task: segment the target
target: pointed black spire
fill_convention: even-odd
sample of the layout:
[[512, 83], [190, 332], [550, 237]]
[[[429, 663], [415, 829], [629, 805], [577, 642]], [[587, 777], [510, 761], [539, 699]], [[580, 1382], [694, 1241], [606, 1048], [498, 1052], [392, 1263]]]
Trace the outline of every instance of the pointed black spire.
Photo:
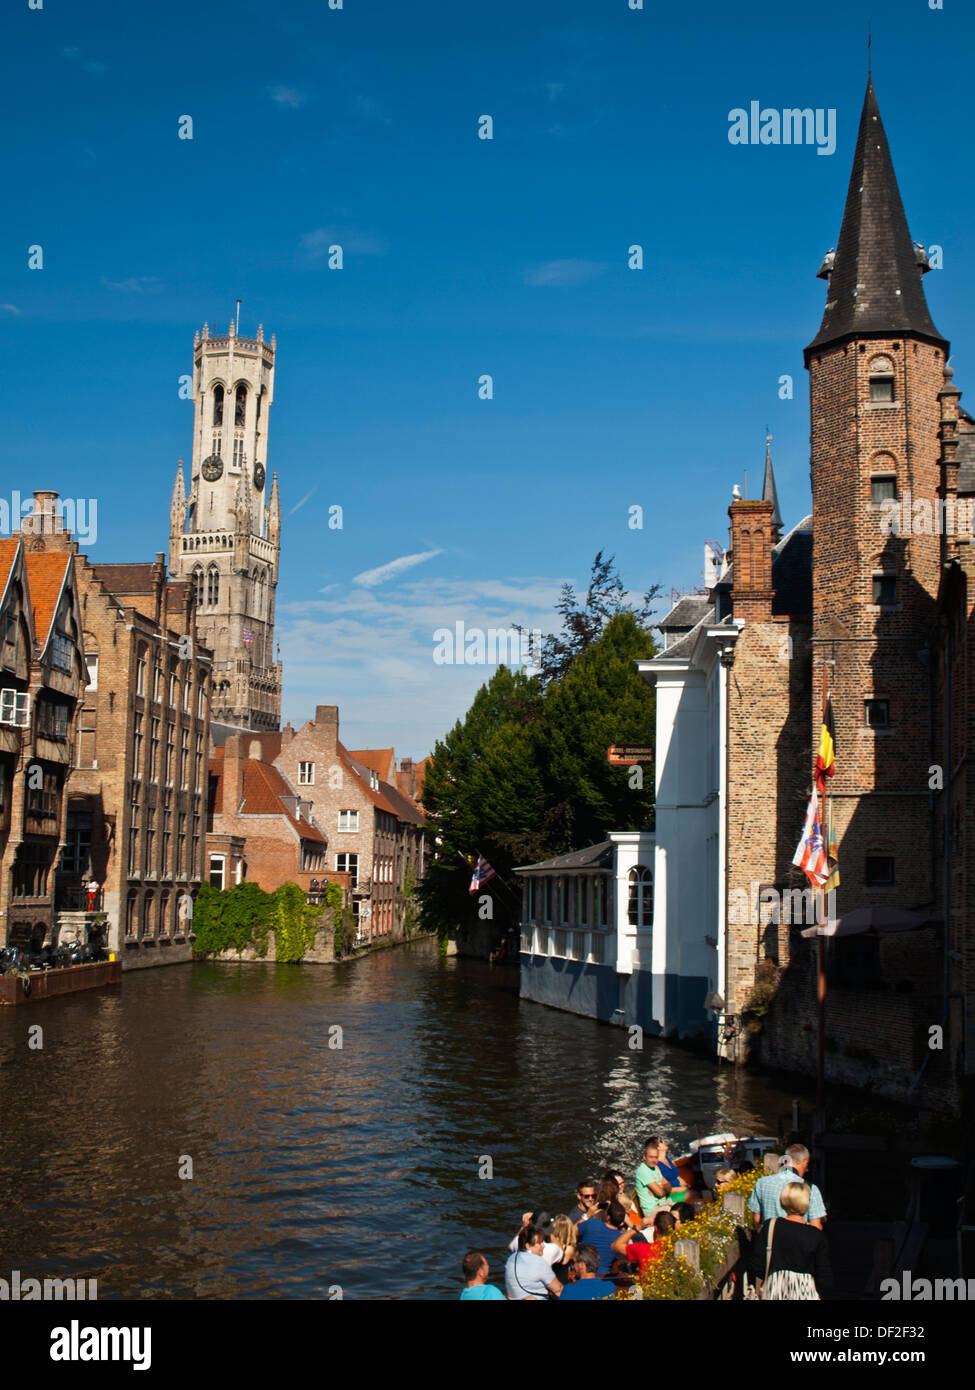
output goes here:
[[766, 434], [766, 448], [765, 469], [761, 501], [772, 501], [773, 506], [772, 525], [780, 534], [782, 529], [782, 521], [778, 501], [770, 450], [771, 435]]
[[846, 338], [866, 334], [913, 334], [948, 347], [931, 320], [921, 282], [922, 273], [929, 268], [925, 254], [911, 241], [872, 81], [868, 80], [839, 240], [834, 255], [826, 258], [819, 274], [829, 282], [828, 299], [818, 335], [806, 352]]

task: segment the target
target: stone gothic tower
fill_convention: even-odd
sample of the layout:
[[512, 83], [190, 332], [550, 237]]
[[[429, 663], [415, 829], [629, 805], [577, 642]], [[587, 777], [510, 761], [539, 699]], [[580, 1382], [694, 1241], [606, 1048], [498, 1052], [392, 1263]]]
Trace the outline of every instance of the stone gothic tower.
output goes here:
[[901, 907], [920, 906], [934, 899], [929, 768], [931, 764], [929, 670], [941, 566], [940, 539], [929, 524], [918, 533], [905, 524], [892, 534], [890, 502], [898, 501], [906, 521], [920, 498], [936, 511], [941, 483], [941, 413], [948, 345], [931, 320], [921, 279], [929, 267], [925, 251], [911, 240], [873, 85], [868, 82], [839, 239], [818, 273], [829, 285], [820, 331], [804, 353], [810, 377], [813, 516], [813, 696], [811, 748], [818, 746], [824, 662], [832, 694], [837, 744], [837, 773], [830, 786], [840, 844], [840, 913], [892, 891]]
[[265, 343], [260, 326], [255, 339], [237, 338], [233, 322], [225, 336], [210, 337], [207, 324], [194, 340], [194, 432], [188, 496], [180, 460], [171, 503], [170, 570], [175, 578], [192, 580], [196, 593], [198, 634], [214, 653], [212, 719], [244, 728], [275, 731], [280, 725], [282, 672], [274, 654], [274, 614], [280, 543], [280, 504], [275, 473], [267, 501], [267, 429], [273, 394], [275, 339]]

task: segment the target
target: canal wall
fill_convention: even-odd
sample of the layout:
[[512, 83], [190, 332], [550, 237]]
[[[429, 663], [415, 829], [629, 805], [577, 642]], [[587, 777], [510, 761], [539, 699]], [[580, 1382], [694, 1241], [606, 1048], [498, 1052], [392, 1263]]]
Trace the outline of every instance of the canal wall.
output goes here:
[[520, 956], [520, 994], [523, 998], [599, 1020], [640, 1026], [647, 1034], [684, 1037], [711, 1036], [714, 1028], [702, 1007], [709, 985], [706, 977], [680, 976], [673, 974], [653, 975], [645, 970], [619, 974], [614, 966], [522, 952]]

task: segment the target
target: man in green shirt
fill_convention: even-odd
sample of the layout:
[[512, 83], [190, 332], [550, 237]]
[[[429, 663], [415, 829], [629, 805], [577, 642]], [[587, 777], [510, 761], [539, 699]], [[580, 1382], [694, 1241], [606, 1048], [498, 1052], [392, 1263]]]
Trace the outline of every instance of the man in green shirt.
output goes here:
[[671, 1184], [665, 1179], [657, 1166], [659, 1151], [656, 1144], [649, 1139], [644, 1147], [643, 1160], [635, 1172], [635, 1186], [640, 1207], [644, 1217], [652, 1217], [654, 1210], [661, 1200], [670, 1194], [672, 1190]]

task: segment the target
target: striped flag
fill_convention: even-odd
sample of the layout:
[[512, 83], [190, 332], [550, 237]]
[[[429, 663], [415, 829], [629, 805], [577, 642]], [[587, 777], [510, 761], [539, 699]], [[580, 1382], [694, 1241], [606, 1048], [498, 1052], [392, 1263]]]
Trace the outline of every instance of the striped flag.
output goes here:
[[825, 796], [826, 792], [825, 778], [835, 775], [835, 732], [831, 700], [828, 695], [824, 711], [819, 744], [815, 766], [816, 785], [820, 795]]
[[496, 872], [490, 865], [483, 855], [478, 854], [469, 890], [469, 894], [473, 895], [481, 885], [488, 882], [496, 876]]
[[819, 810], [817, 791], [814, 787], [808, 806], [802, 836], [793, 859], [793, 864], [800, 868], [815, 887], [822, 887], [829, 877], [829, 867]]

